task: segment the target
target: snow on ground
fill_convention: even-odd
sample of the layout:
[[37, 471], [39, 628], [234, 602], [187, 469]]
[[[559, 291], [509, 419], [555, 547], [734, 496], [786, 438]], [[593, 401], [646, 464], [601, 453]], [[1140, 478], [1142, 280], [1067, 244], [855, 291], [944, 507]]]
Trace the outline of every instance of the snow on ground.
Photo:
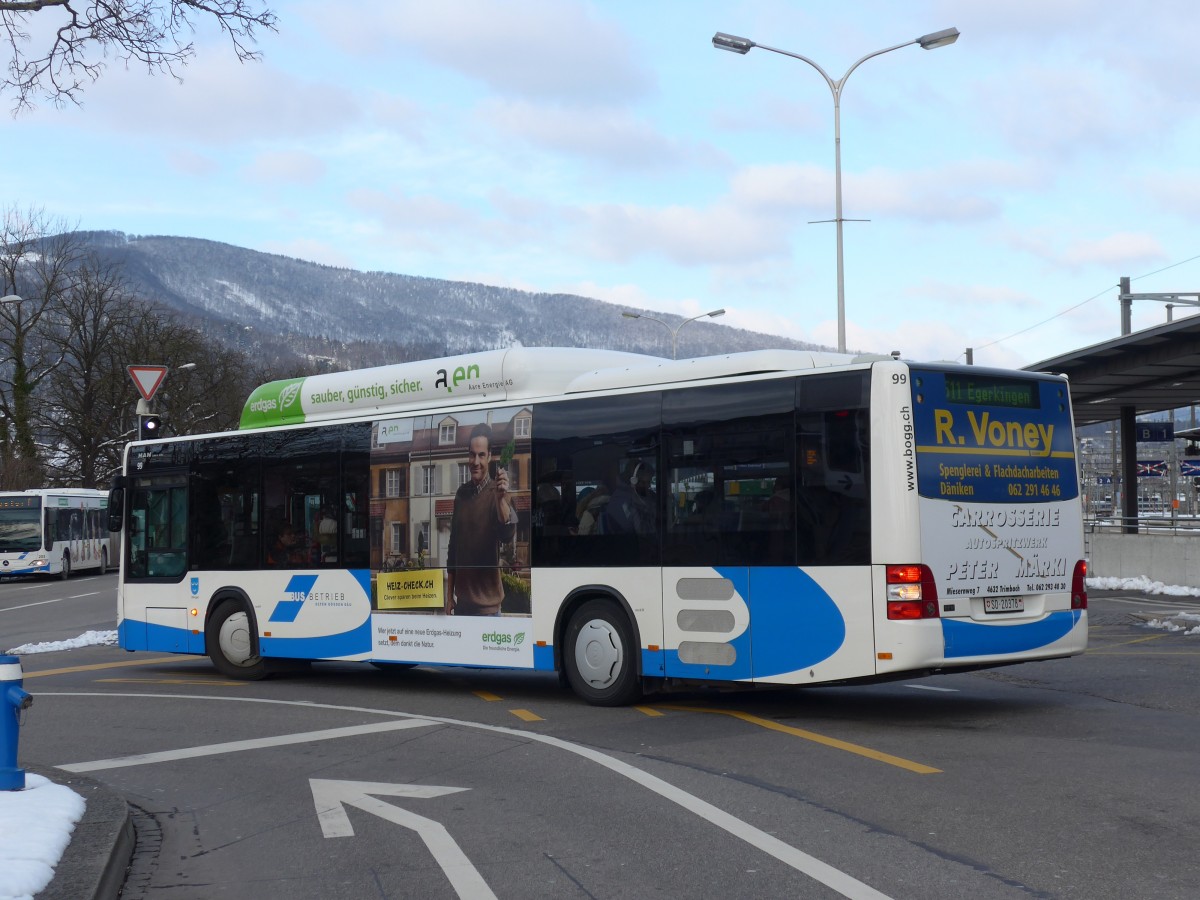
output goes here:
[[1174, 596], [1200, 596], [1200, 588], [1177, 586], [1170, 586], [1158, 581], [1153, 581], [1144, 576], [1134, 578], [1088, 578], [1086, 583], [1089, 590], [1127, 590], [1153, 594], [1160, 594]]
[[[24, 791], [0, 791], [0, 900], [30, 900], [50, 883], [55, 869], [85, 808], [83, 797], [67, 787], [55, 784], [42, 776], [26, 772]], [[116, 631], [89, 631], [76, 638], [63, 641], [28, 644], [6, 651], [4, 655], [23, 655], [116, 643]]]
[[[1200, 588], [1166, 585], [1143, 576], [1136, 578], [1089, 578], [1086, 582], [1088, 590], [1127, 590], [1150, 594], [1173, 596], [1200, 596]], [[1181, 633], [1186, 636], [1200, 635], [1200, 614], [1181, 610], [1176, 613], [1149, 620], [1143, 624], [1145, 628]]]
[[4, 651], [8, 655], [24, 655], [64, 650], [76, 649], [87, 646], [100, 645], [115, 645], [117, 641], [117, 634], [115, 630], [109, 631], [88, 631], [76, 638], [63, 641], [43, 642], [23, 645]]
[[82, 797], [70, 788], [56, 784], [39, 775], [26, 773], [24, 791], [0, 791], [0, 900], [30, 900], [50, 883], [56, 866], [68, 844], [75, 825], [84, 813], [85, 803]]
[[1187, 636], [1200, 635], [1200, 615], [1181, 612], [1170, 617], [1162, 619], [1153, 619], [1144, 624], [1147, 628], [1163, 630], [1170, 632], [1181, 632]]

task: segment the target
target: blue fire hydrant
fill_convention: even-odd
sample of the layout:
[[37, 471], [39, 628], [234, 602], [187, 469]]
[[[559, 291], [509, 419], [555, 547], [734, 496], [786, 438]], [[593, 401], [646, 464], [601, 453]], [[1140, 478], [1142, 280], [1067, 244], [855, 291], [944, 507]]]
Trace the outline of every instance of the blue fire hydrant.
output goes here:
[[19, 657], [0, 655], [0, 790], [16, 791], [25, 789], [25, 771], [17, 767], [17, 755], [20, 719], [20, 713], [32, 704], [33, 696], [22, 689], [22, 672]]

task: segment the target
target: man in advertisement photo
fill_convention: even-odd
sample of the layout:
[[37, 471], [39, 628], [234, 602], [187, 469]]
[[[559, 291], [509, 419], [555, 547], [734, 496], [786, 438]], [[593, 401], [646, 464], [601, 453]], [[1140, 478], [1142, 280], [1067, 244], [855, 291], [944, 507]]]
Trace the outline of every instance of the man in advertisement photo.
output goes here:
[[445, 611], [447, 615], [500, 616], [504, 593], [500, 564], [500, 547], [514, 538], [518, 516], [508, 491], [509, 475], [506, 467], [493, 461], [492, 432], [490, 425], [480, 424], [472, 430], [468, 444], [468, 466], [470, 479], [459, 488], [455, 495], [447, 557]]

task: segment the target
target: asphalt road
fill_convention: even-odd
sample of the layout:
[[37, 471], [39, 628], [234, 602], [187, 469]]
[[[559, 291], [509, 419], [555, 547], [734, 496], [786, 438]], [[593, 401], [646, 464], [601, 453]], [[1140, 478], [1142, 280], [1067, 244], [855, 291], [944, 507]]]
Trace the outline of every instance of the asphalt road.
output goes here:
[[[584, 705], [548, 675], [425, 668], [385, 674], [368, 666], [324, 664], [259, 683], [225, 682], [205, 660], [94, 647], [22, 657], [27, 687], [36, 697], [21, 734], [22, 761], [79, 771], [120, 791], [134, 807], [140, 845], [123, 897], [186, 900], [201, 898], [676, 897], [1111, 898], [1200, 896], [1200, 870], [1192, 863], [1200, 837], [1200, 698], [1200, 637], [1147, 629], [1142, 620], [1200, 602], [1093, 593], [1091, 649], [1075, 659], [870, 686], [745, 693], [700, 692], [649, 697], [640, 707], [604, 710]], [[59, 582], [0, 584], [0, 646], [55, 639], [113, 627], [114, 575]]]

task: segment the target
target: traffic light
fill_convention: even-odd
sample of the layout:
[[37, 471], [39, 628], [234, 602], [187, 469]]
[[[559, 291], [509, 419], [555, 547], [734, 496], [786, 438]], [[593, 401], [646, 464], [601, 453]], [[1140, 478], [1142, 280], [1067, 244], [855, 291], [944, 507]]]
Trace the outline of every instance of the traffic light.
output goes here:
[[161, 422], [161, 417], [157, 415], [144, 415], [140, 417], [139, 426], [139, 438], [143, 440], [153, 439], [160, 436]]

